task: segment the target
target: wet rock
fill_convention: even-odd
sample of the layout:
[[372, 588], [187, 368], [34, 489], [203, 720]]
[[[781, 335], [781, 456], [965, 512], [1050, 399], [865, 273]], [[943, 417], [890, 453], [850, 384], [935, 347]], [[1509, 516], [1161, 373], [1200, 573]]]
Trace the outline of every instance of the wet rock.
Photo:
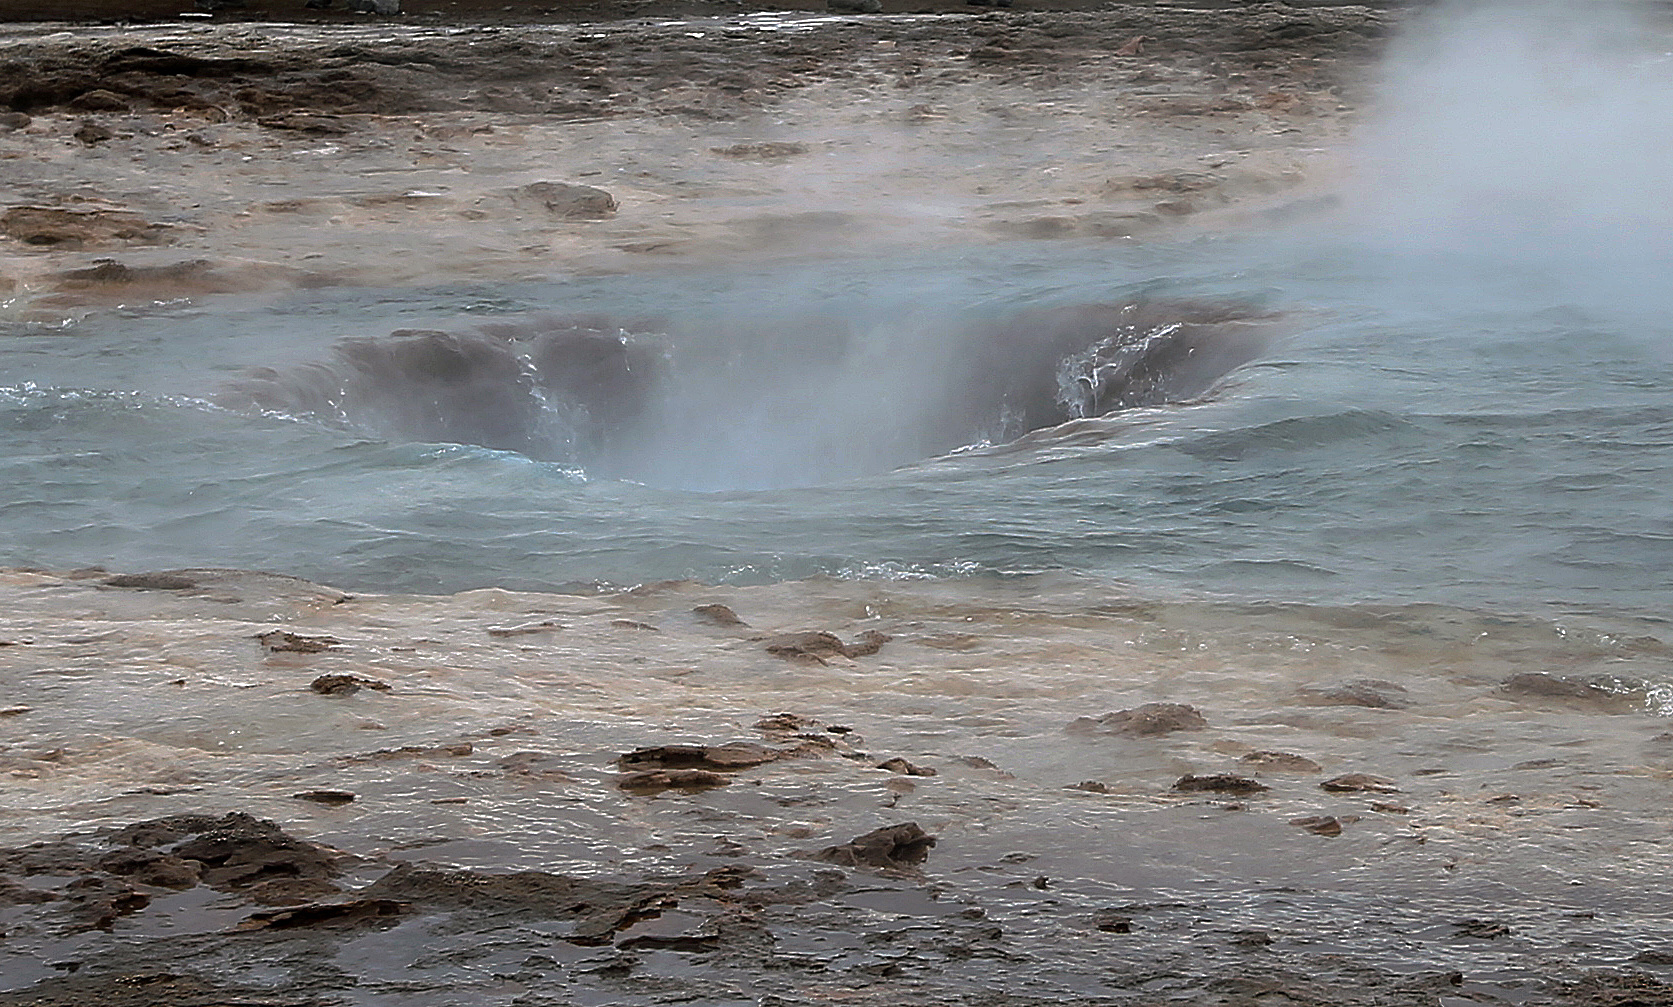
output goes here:
[[33, 707], [19, 704], [0, 708], [0, 717], [6, 717], [19, 716], [33, 711]]
[[1071, 722], [1066, 729], [1078, 733], [1099, 733], [1129, 736], [1151, 736], [1180, 731], [1202, 730], [1207, 727], [1207, 722], [1196, 708], [1187, 704], [1169, 703], [1148, 703], [1132, 709], [1112, 712], [1097, 718], [1081, 717]]
[[265, 905], [301, 905], [331, 898], [340, 894], [338, 887], [327, 879], [276, 878], [251, 885], [244, 893], [251, 901]]
[[718, 626], [748, 626], [730, 607], [723, 604], [713, 603], [695, 606], [692, 610], [693, 614], [697, 616], [700, 620]]
[[1319, 783], [1320, 788], [1332, 792], [1355, 792], [1396, 793], [1400, 791], [1393, 781], [1365, 773], [1347, 773]]
[[1106, 794], [1111, 793], [1111, 789], [1108, 785], [1098, 781], [1091, 780], [1087, 780], [1069, 786], [1065, 789], [1102, 794]]
[[1329, 837], [1334, 837], [1340, 835], [1342, 831], [1342, 820], [1332, 816], [1307, 816], [1290, 819], [1289, 824], [1301, 828], [1318, 835]]
[[320, 675], [309, 684], [310, 690], [321, 695], [351, 695], [364, 688], [382, 692], [389, 692], [393, 689], [388, 683], [350, 674]]
[[1589, 972], [1578, 981], [1553, 984], [1562, 1004], [1577, 1007], [1673, 1007], [1673, 986], [1653, 976], [1637, 971], [1599, 971]]
[[1321, 772], [1322, 767], [1312, 760], [1296, 754], [1267, 750], [1259, 750], [1247, 753], [1241, 757], [1239, 761], [1258, 770], [1273, 772], [1305, 774]]
[[112, 874], [123, 876], [137, 884], [175, 889], [186, 889], [196, 886], [200, 880], [201, 865], [175, 856], [150, 850], [124, 848], [110, 851], [93, 862], [97, 868]]
[[182, 574], [170, 572], [145, 573], [116, 575], [105, 579], [100, 583], [109, 587], [149, 590], [181, 590], [194, 589], [199, 586], [195, 580]]
[[861, 634], [853, 645], [844, 644], [835, 634], [819, 631], [804, 631], [767, 637], [763, 642], [768, 653], [789, 660], [823, 664], [833, 657], [854, 658], [876, 654], [891, 637], [876, 631], [867, 631]]
[[272, 129], [302, 133], [315, 136], [342, 136], [351, 132], [351, 127], [339, 116], [291, 112], [285, 114], [265, 116], [257, 118], [258, 124]]
[[1407, 806], [1384, 802], [1372, 802], [1369, 807], [1373, 811], [1381, 813], [1402, 815], [1410, 813], [1411, 808]]
[[881, 12], [882, 6], [880, 0], [826, 0], [826, 8], [833, 13], [872, 14]]
[[1507, 678], [1500, 686], [1500, 691], [1510, 695], [1545, 699], [1572, 700], [1594, 705], [1605, 706], [1621, 705], [1626, 697], [1596, 685], [1544, 673], [1520, 673]]
[[400, 0], [345, 0], [345, 8], [351, 12], [373, 14], [384, 16], [400, 15], [401, 11], [401, 5]]
[[1102, 910], [1094, 915], [1094, 925], [1097, 930], [1110, 933], [1129, 933], [1133, 930], [1131, 917], [1122, 914], [1114, 910]]
[[903, 758], [895, 757], [877, 764], [876, 768], [888, 770], [892, 772], [905, 775], [925, 777], [938, 775], [938, 771], [933, 768], [916, 766]]
[[57, 901], [59, 896], [51, 892], [25, 886], [5, 878], [0, 878], [0, 906], [34, 905]]
[[1188, 793], [1197, 792], [1217, 792], [1243, 794], [1251, 794], [1266, 791], [1270, 788], [1252, 779], [1231, 774], [1219, 774], [1200, 776], [1187, 774], [1178, 779], [1172, 788], [1176, 791]]
[[606, 219], [615, 215], [618, 208], [617, 200], [607, 191], [590, 186], [548, 181], [538, 181], [521, 187], [513, 192], [513, 202], [540, 209], [554, 216], [571, 219]]
[[1300, 698], [1302, 702], [1313, 705], [1357, 706], [1366, 708], [1395, 710], [1408, 708], [1411, 704], [1405, 697], [1407, 690], [1399, 684], [1377, 679], [1362, 679], [1348, 682], [1325, 688], [1300, 690]]
[[845, 652], [847, 657], [854, 658], [874, 655], [880, 651], [883, 645], [893, 639], [890, 635], [874, 630], [868, 630], [863, 632], [858, 636], [853, 644], [848, 645]]
[[34, 121], [27, 113], [13, 111], [0, 113], [0, 133], [10, 132], [26, 128]]
[[283, 879], [324, 880], [338, 875], [337, 856], [324, 848], [289, 836], [274, 823], [239, 813], [232, 813], [178, 845], [171, 852], [180, 859], [199, 862], [202, 883], [221, 891], [239, 891], [270, 880]]
[[761, 765], [802, 753], [798, 750], [783, 750], [748, 742], [735, 742], [716, 746], [689, 745], [670, 745], [641, 748], [619, 756], [616, 763], [624, 770], [698, 769], [714, 771], [736, 771]]
[[290, 795], [293, 799], [302, 800], [332, 806], [345, 805], [356, 801], [356, 795], [350, 792], [338, 790], [309, 790]]
[[131, 112], [130, 102], [122, 96], [105, 89], [95, 89], [83, 93], [67, 103], [67, 107], [75, 110], [91, 112]]
[[316, 653], [330, 650], [341, 642], [329, 636], [309, 637], [281, 630], [272, 630], [254, 636], [267, 651], [274, 652]]
[[15, 206], [0, 214], [0, 233], [30, 245], [72, 249], [118, 241], [148, 244], [162, 243], [166, 228], [129, 211], [105, 208], [69, 208], [38, 206]]
[[694, 791], [726, 786], [733, 782], [734, 778], [721, 773], [699, 769], [659, 769], [630, 773], [617, 780], [618, 789], [645, 794], [671, 789]]
[[93, 875], [77, 879], [65, 886], [61, 897], [66, 903], [70, 915], [81, 926], [88, 929], [109, 930], [120, 917], [139, 911], [149, 905], [152, 897], [139, 891], [127, 882], [110, 877]]
[[340, 903], [319, 903], [253, 913], [238, 923], [235, 929], [241, 931], [264, 929], [276, 930], [329, 925], [338, 926], [358, 925], [374, 921], [390, 921], [411, 909], [408, 904], [393, 899], [362, 898]]
[[1458, 936], [1470, 937], [1480, 939], [1491, 939], [1509, 935], [1512, 931], [1510, 926], [1500, 921], [1470, 918], [1456, 921], [1452, 925], [1456, 928]]
[[361, 762], [366, 761], [386, 761], [404, 758], [425, 758], [429, 757], [456, 758], [468, 756], [474, 753], [474, 747], [469, 741], [435, 746], [403, 746], [399, 748], [379, 750], [362, 756], [352, 757], [349, 761]]
[[500, 759], [497, 765], [509, 776], [560, 783], [573, 783], [573, 778], [557, 764], [556, 758], [549, 753], [534, 751], [520, 751]]
[[929, 851], [936, 843], [936, 838], [927, 834], [915, 822], [879, 828], [841, 845], [828, 847], [813, 854], [811, 859], [852, 867], [867, 867], [896, 870], [909, 870], [926, 860]]
[[72, 134], [73, 138], [87, 146], [94, 146], [100, 143], [109, 141], [115, 137], [115, 133], [107, 127], [93, 120], [83, 120]]
[[793, 735], [817, 727], [819, 721], [786, 712], [766, 716], [756, 722], [753, 726], [757, 729], [772, 735]]
[[653, 632], [659, 632], [657, 627], [651, 624], [639, 621], [624, 618], [612, 620], [611, 627], [642, 631]]
[[711, 152], [720, 156], [738, 160], [780, 161], [809, 152], [807, 145], [795, 142], [753, 142], [735, 144], [725, 147], [711, 148]]

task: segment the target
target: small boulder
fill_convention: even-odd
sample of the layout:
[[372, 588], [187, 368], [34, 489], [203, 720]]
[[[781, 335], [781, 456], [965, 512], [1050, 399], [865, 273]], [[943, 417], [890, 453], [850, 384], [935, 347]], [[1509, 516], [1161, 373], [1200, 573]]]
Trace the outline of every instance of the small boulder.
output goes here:
[[323, 695], [351, 695], [363, 688], [384, 692], [392, 691], [392, 687], [387, 683], [377, 680], [345, 674], [319, 676], [311, 682], [309, 687], [313, 692]]
[[1239, 761], [1256, 769], [1271, 772], [1307, 774], [1320, 772], [1322, 767], [1312, 760], [1295, 754], [1268, 750], [1259, 750], [1244, 754]]
[[1270, 788], [1252, 779], [1231, 774], [1220, 774], [1197, 776], [1188, 774], [1180, 778], [1173, 786], [1174, 791], [1187, 793], [1202, 792], [1216, 792], [1240, 794], [1251, 794], [1266, 791]]
[[1320, 788], [1330, 792], [1399, 793], [1394, 781], [1364, 773], [1348, 773], [1319, 783]]
[[895, 757], [879, 763], [875, 768], [887, 770], [899, 774], [913, 776], [928, 777], [938, 775], [938, 771], [933, 768], [917, 766], [900, 757]]
[[730, 784], [734, 778], [713, 771], [698, 769], [657, 769], [631, 773], [618, 779], [617, 784], [619, 789], [642, 794], [648, 794], [670, 789], [693, 791], [722, 787]]
[[339, 645], [340, 641], [328, 636], [308, 637], [281, 630], [272, 630], [257, 635], [256, 638], [268, 652], [316, 653], [327, 651]]
[[1079, 733], [1100, 733], [1130, 736], [1151, 736], [1180, 731], [1203, 730], [1208, 723], [1194, 706], [1176, 703], [1148, 703], [1132, 709], [1112, 712], [1097, 718], [1081, 717], [1068, 724], [1068, 730]]
[[83, 120], [72, 134], [73, 138], [85, 145], [90, 147], [115, 138], [115, 133], [107, 127], [93, 120]]
[[1347, 682], [1324, 688], [1310, 688], [1300, 690], [1300, 698], [1303, 703], [1326, 706], [1356, 706], [1374, 709], [1402, 710], [1410, 706], [1404, 687], [1396, 683], [1375, 679], [1361, 679]]
[[624, 770], [697, 769], [715, 771], [735, 771], [751, 768], [784, 758], [793, 753], [749, 742], [735, 742], [716, 746], [690, 745], [669, 745], [640, 748], [617, 757], [617, 765]]
[[590, 186], [548, 181], [539, 181], [520, 187], [515, 194], [516, 201], [538, 206], [554, 216], [572, 219], [606, 219], [616, 215], [618, 204], [614, 196], [604, 190]]
[[811, 855], [812, 859], [852, 867], [867, 867], [894, 870], [909, 870], [926, 860], [929, 851], [936, 843], [936, 838], [926, 833], [915, 823], [905, 823], [875, 830], [841, 845], [828, 847]]
[[719, 626], [743, 626], [747, 625], [731, 608], [723, 604], [712, 603], [695, 606], [692, 610], [693, 614], [702, 621]]

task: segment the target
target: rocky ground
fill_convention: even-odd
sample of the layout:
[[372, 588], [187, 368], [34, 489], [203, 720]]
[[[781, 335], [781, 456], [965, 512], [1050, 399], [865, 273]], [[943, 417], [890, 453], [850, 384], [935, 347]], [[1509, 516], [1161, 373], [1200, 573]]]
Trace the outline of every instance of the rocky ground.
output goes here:
[[345, 283], [412, 284], [550, 276], [827, 255], [917, 244], [1037, 240], [1121, 242], [1175, 228], [1242, 226], [1255, 214], [1308, 213], [1337, 169], [1335, 152], [1366, 95], [1367, 67], [1390, 30], [1392, 14], [1363, 7], [1252, 4], [1219, 11], [1124, 5], [1088, 10], [959, 7], [949, 14], [821, 16], [768, 11], [691, 19], [515, 24], [406, 15], [319, 25], [211, 19], [75, 26], [15, 23], [0, 35], [0, 289], [10, 319], [51, 323], [112, 304]]
[[[359, 596], [273, 574], [188, 569], [125, 574], [0, 570], [7, 620], [0, 642], [0, 765], [8, 808], [0, 850], [0, 1005], [165, 1007], [630, 1003], [980, 1007], [1210, 1005], [1645, 1007], [1673, 1004], [1661, 893], [1670, 738], [1639, 696], [1590, 684], [1629, 656], [1664, 656], [1655, 640], [1573, 641], [1548, 652], [1497, 616], [1415, 610], [1296, 610], [1275, 624], [1242, 624], [1268, 683], [1250, 692], [1223, 671], [1240, 646], [1129, 648], [1119, 641], [1240, 625], [1236, 605], [1201, 610], [1020, 586], [973, 602], [955, 586], [824, 581], [735, 589], [672, 581], [612, 594], [548, 595], [485, 590], [448, 597]], [[1504, 766], [1479, 752], [1525, 734], [1556, 756]], [[1326, 652], [1348, 617], [1381, 626], [1339, 663]], [[1411, 669], [1408, 684], [1339, 676], [1377, 658]], [[1527, 663], [1568, 669], [1564, 676], [1504, 670]]]

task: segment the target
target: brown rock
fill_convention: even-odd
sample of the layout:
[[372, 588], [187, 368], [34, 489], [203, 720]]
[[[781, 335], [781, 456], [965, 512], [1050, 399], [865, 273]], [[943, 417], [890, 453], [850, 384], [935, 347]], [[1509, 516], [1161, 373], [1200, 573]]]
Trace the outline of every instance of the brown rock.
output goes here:
[[1247, 794], [1263, 792], [1270, 788], [1252, 779], [1231, 774], [1215, 774], [1206, 776], [1184, 775], [1174, 784], [1173, 789], [1180, 792], [1217, 792]]
[[0, 233], [31, 245], [77, 248], [117, 241], [159, 245], [164, 239], [165, 225], [154, 224], [129, 211], [110, 209], [71, 209], [59, 207], [15, 206], [0, 214]]
[[294, 799], [303, 800], [333, 806], [345, 805], [356, 800], [356, 795], [350, 792], [337, 790], [310, 790], [290, 795]]
[[95, 861], [95, 866], [109, 873], [126, 877], [136, 884], [176, 889], [187, 889], [198, 885], [200, 865], [171, 855], [128, 847], [110, 851]]
[[328, 636], [308, 637], [281, 630], [270, 630], [255, 637], [269, 652], [320, 653], [339, 645], [340, 641]]
[[83, 120], [71, 136], [86, 146], [93, 146], [99, 143], [109, 141], [115, 137], [115, 133], [107, 127], [93, 120]]
[[5, 112], [0, 114], [0, 132], [9, 132], [26, 128], [33, 122], [32, 118], [24, 112]]
[[344, 674], [319, 676], [311, 682], [309, 687], [313, 692], [323, 695], [352, 695], [364, 687], [375, 691], [388, 692], [393, 690], [388, 683], [359, 676]]
[[340, 903], [317, 903], [254, 913], [236, 925], [236, 929], [242, 931], [265, 929], [289, 929], [308, 926], [334, 925], [338, 926], [359, 924], [376, 920], [385, 920], [405, 912], [411, 907], [406, 903], [388, 899], [364, 898]]
[[1304, 773], [1316, 773], [1321, 771], [1321, 767], [1314, 761], [1295, 754], [1268, 750], [1248, 752], [1240, 758], [1240, 762], [1262, 770], [1273, 772]]
[[693, 791], [725, 786], [733, 782], [733, 778], [713, 771], [698, 769], [657, 769], [632, 773], [619, 778], [616, 785], [621, 789], [639, 793], [651, 793], [669, 789]]
[[716, 746], [690, 745], [670, 745], [641, 748], [619, 756], [616, 763], [625, 770], [698, 769], [716, 771], [735, 771], [750, 768], [798, 754], [798, 750], [783, 750], [748, 742], [735, 742]]
[[1596, 685], [1542, 673], [1520, 673], [1507, 678], [1500, 686], [1501, 691], [1511, 695], [1564, 700], [1576, 700], [1601, 705], [1621, 703], [1626, 697]]
[[1363, 773], [1349, 773], [1321, 782], [1319, 786], [1328, 792], [1356, 792], [1395, 793], [1399, 792], [1398, 787], [1391, 780]]
[[763, 142], [737, 143], [726, 147], [711, 148], [711, 152], [720, 156], [740, 160], [780, 161], [799, 155], [807, 153], [809, 148], [804, 143], [767, 141]]
[[112, 576], [103, 580], [101, 584], [111, 587], [150, 590], [180, 590], [193, 589], [198, 586], [194, 580], [181, 574], [170, 572], [155, 572], [153, 573], [125, 574]]
[[1301, 702], [1316, 705], [1357, 706], [1376, 709], [1405, 709], [1411, 705], [1405, 697], [1406, 689], [1396, 683], [1374, 679], [1365, 679], [1347, 682], [1325, 688], [1300, 690]]
[[905, 775], [925, 777], [938, 775], [938, 771], [933, 768], [916, 766], [903, 758], [895, 757], [879, 763], [875, 768], [888, 770], [892, 772]]
[[263, 126], [274, 129], [297, 132], [318, 136], [336, 136], [345, 135], [351, 131], [345, 121], [335, 115], [322, 115], [293, 112], [257, 118], [257, 122]]
[[590, 186], [548, 181], [538, 181], [521, 187], [515, 192], [514, 201], [538, 207], [555, 216], [572, 219], [606, 219], [615, 215], [618, 208], [617, 200], [607, 191]]
[[925, 833], [916, 823], [905, 823], [875, 830], [841, 845], [828, 847], [812, 855], [812, 859], [852, 867], [867, 867], [897, 870], [909, 870], [926, 859], [930, 848], [936, 844], [936, 838]]
[[1342, 824], [1340, 820], [1331, 816], [1307, 816], [1291, 819], [1289, 824], [1305, 829], [1316, 834], [1328, 837], [1334, 837], [1340, 835], [1342, 831]]
[[83, 93], [67, 103], [67, 107], [81, 111], [94, 112], [127, 112], [132, 110], [129, 101], [120, 95], [105, 89], [95, 89]]
[[1150, 736], [1185, 730], [1200, 730], [1206, 728], [1207, 722], [1196, 708], [1186, 704], [1170, 703], [1148, 703], [1132, 709], [1112, 712], [1097, 718], [1081, 717], [1070, 723], [1068, 730], [1079, 733], [1102, 733], [1132, 736]]
[[692, 610], [697, 617], [702, 620], [718, 626], [748, 626], [730, 607], [723, 604], [712, 603], [695, 606]]

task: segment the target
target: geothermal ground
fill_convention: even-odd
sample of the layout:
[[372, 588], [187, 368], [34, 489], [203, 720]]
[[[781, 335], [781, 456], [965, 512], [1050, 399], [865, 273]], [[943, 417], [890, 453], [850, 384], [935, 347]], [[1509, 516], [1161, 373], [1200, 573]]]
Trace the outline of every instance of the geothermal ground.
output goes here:
[[[1165, 602], [1072, 574], [979, 580], [810, 579], [746, 587], [673, 581], [552, 594], [485, 589], [449, 596], [357, 595], [281, 575], [204, 569], [147, 571], [5, 570], [0, 638], [0, 1005], [223, 1007], [640, 1004], [1046, 1005], [1663, 1005], [1673, 1003], [1666, 921], [1666, 625], [1651, 619], [1605, 630], [1455, 609]], [[631, 273], [692, 274], [1028, 242], [1077, 243], [1089, 258], [1135, 242], [1246, 231], [1328, 212], [1355, 121], [1372, 103], [1378, 52], [1403, 15], [1358, 5], [888, 4], [871, 15], [656, 2], [530, 8], [417, 1], [390, 18], [252, 1], [206, 15], [168, 3], [10, 0], [11, 22], [0, 33], [0, 319], [31, 338], [116, 312], [304, 297], [325, 287], [402, 290]]]
[[502, 280], [1013, 240], [1130, 242], [1167, 229], [1236, 227], [1262, 215], [1307, 213], [1312, 189], [1335, 169], [1330, 153], [1351, 122], [1388, 16], [1365, 8], [1264, 5], [1214, 11], [1118, 5], [1103, 10], [960, 9], [943, 13], [836, 16], [779, 10], [545, 24], [341, 17], [325, 25], [177, 20], [110, 25], [12, 24], [0, 38], [0, 241], [0, 284], [9, 317], [50, 323], [93, 307], [305, 286]]

